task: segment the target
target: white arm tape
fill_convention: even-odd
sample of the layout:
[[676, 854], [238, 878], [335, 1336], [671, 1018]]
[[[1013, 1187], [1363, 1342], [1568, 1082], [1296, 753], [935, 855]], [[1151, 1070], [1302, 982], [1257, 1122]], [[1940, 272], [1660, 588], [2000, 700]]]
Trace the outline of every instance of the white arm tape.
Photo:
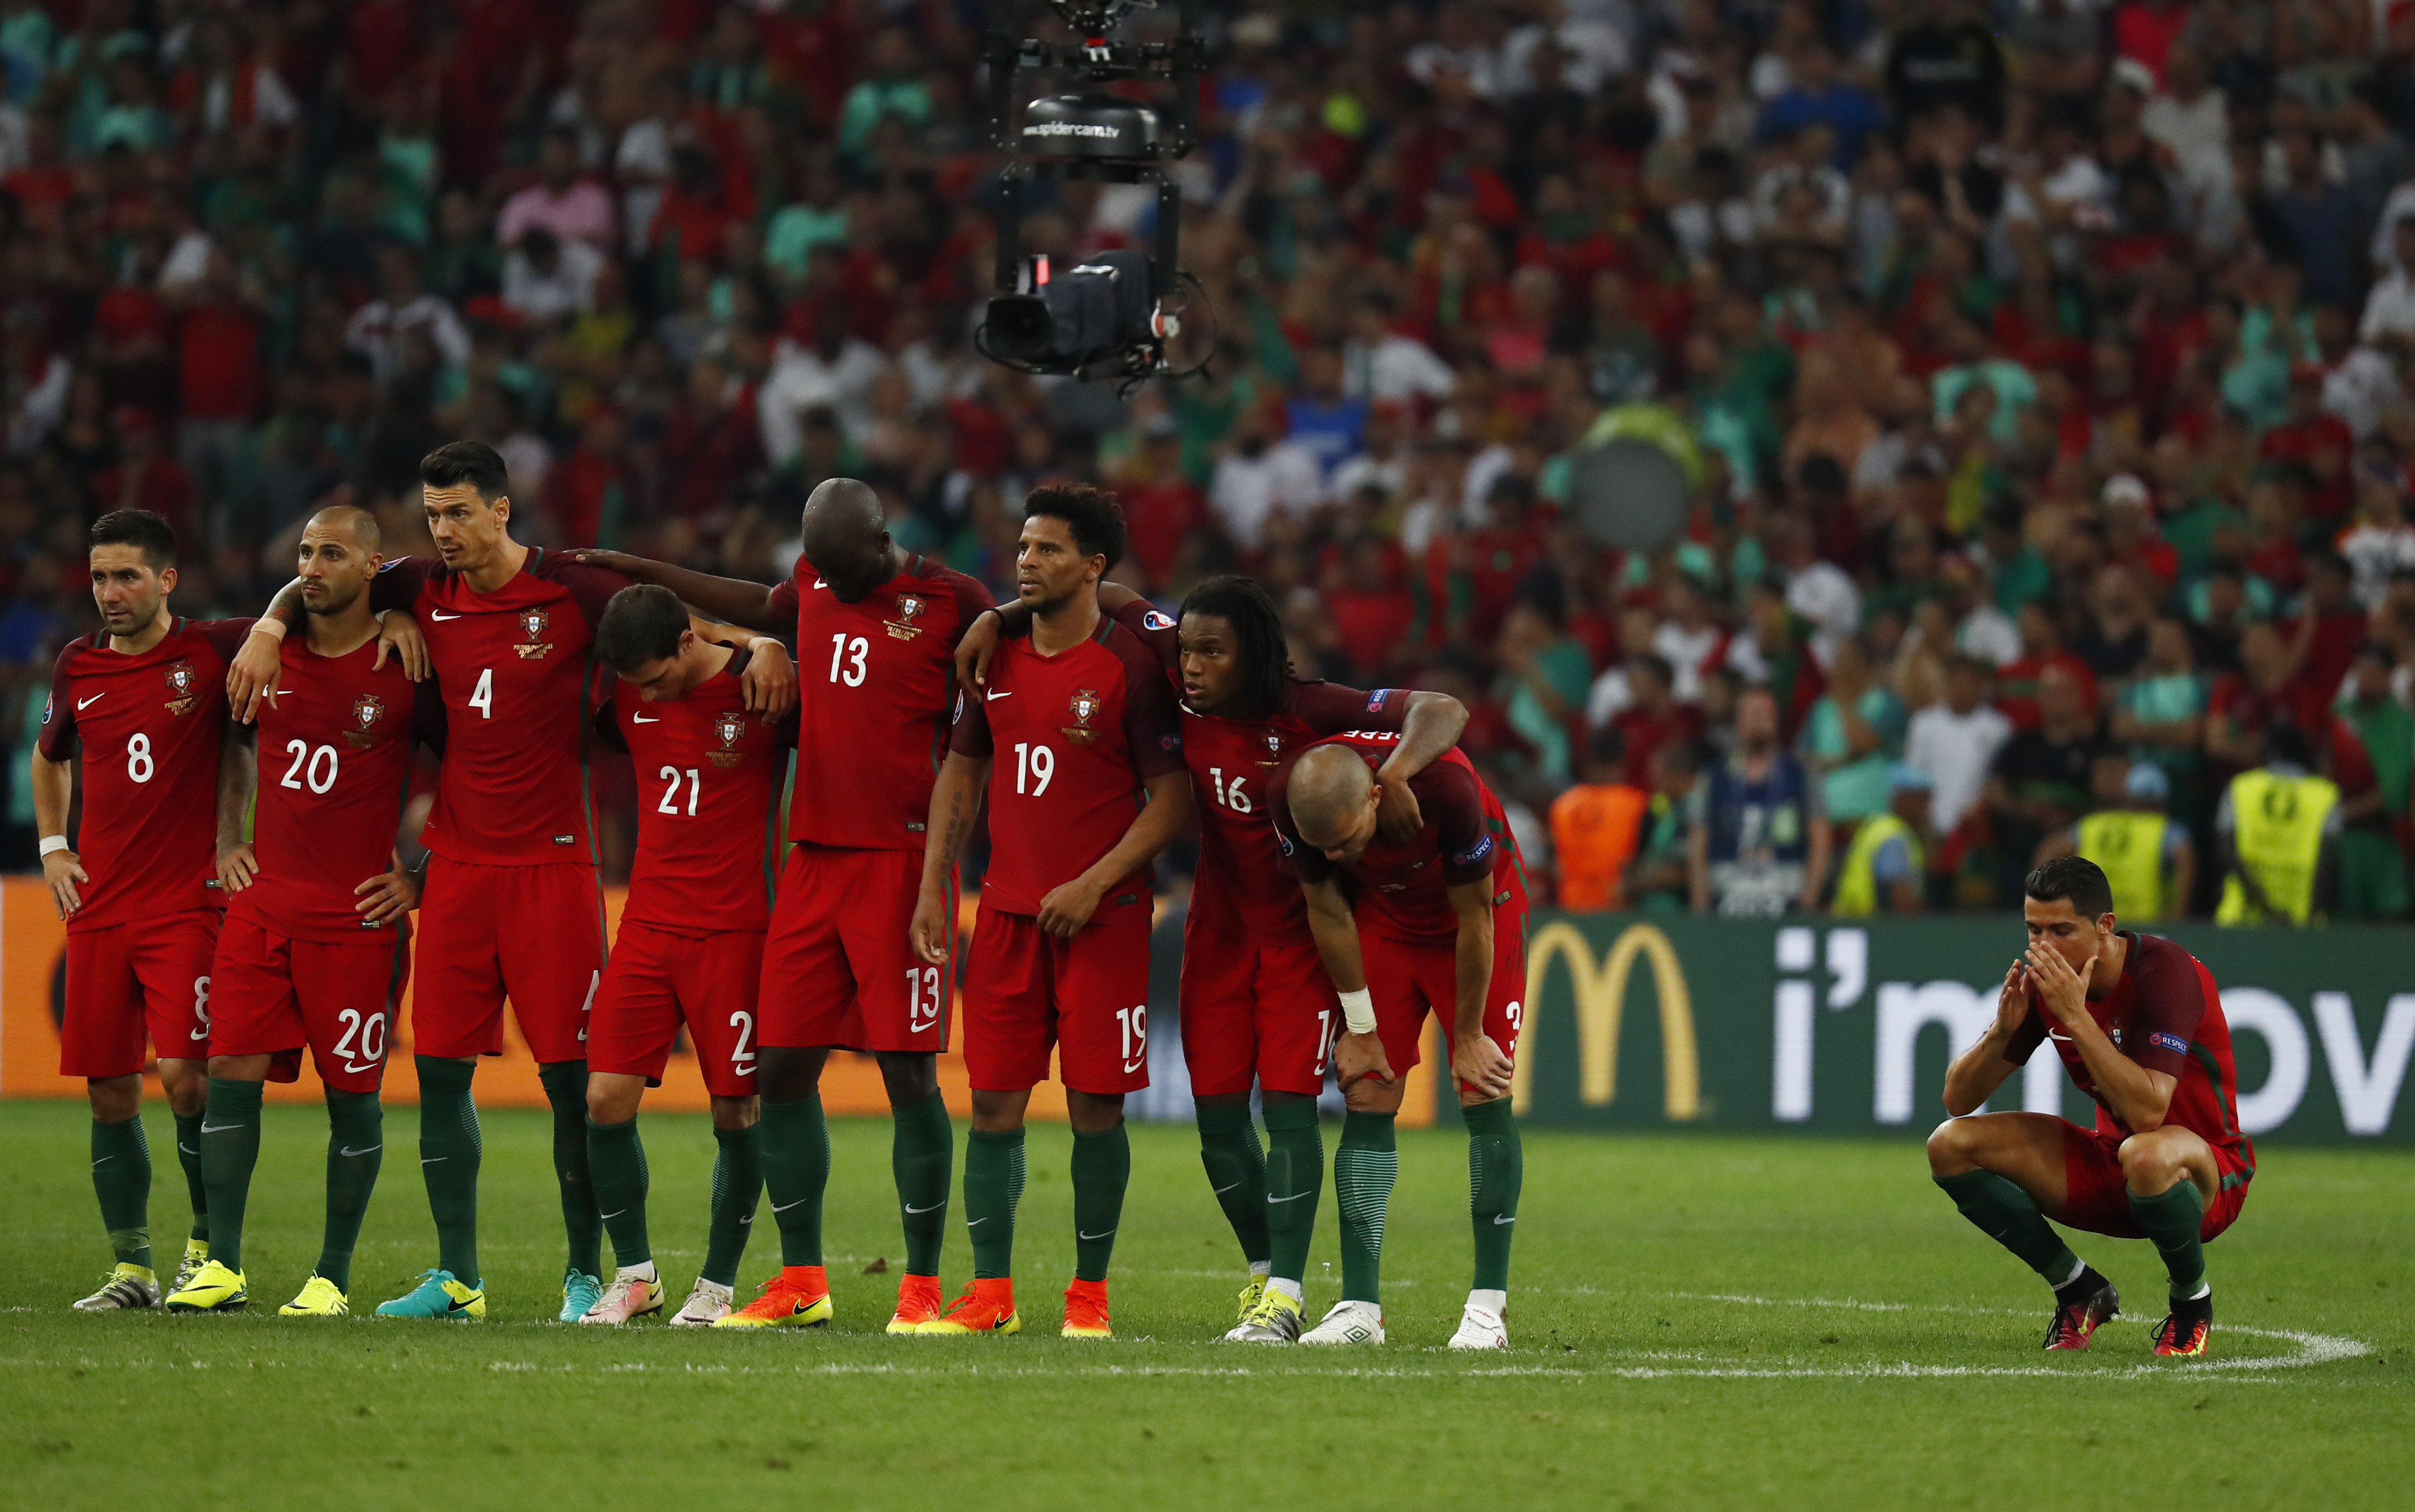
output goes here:
[[1341, 993], [1339, 996], [1347, 1031], [1356, 1034], [1371, 1033], [1377, 1027], [1371, 992], [1363, 988], [1355, 992]]
[[281, 641], [287, 635], [290, 627], [281, 620], [272, 616], [260, 618], [251, 628], [250, 634], [264, 634]]
[[67, 837], [61, 834], [53, 834], [41, 837], [38, 846], [39, 855], [46, 857], [53, 853], [68, 851], [72, 848]]

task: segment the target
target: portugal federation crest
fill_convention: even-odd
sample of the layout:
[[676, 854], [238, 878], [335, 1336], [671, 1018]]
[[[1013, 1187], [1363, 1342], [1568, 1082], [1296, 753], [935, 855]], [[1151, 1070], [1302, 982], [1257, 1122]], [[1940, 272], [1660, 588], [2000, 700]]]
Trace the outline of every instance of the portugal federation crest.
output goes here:
[[1097, 690], [1086, 689], [1077, 690], [1069, 700], [1069, 711], [1075, 722], [1073, 726], [1060, 726], [1061, 732], [1077, 743], [1087, 745], [1095, 741], [1099, 732], [1091, 724], [1103, 708], [1103, 702]]
[[712, 726], [713, 733], [719, 743], [719, 748], [709, 753], [710, 759], [719, 768], [726, 769], [739, 765], [745, 754], [737, 748], [745, 732], [745, 717], [738, 711], [727, 711], [717, 716]]
[[198, 704], [198, 679], [194, 668], [189, 659], [180, 659], [167, 667], [164, 674], [169, 695], [165, 706], [172, 715], [182, 716], [190, 712]]
[[538, 659], [548, 655], [554, 647], [542, 639], [550, 623], [549, 611], [543, 608], [529, 608], [518, 612], [518, 620], [525, 639], [514, 648], [521, 659]]
[[884, 622], [887, 630], [893, 639], [909, 640], [919, 636], [922, 628], [918, 622], [929, 606], [929, 600], [914, 594], [899, 594], [896, 600], [897, 619]]
[[381, 696], [374, 694], [364, 694], [355, 697], [351, 708], [352, 725], [345, 732], [348, 744], [355, 749], [367, 749], [377, 744], [375, 730], [384, 715], [384, 705]]
[[1271, 768], [1279, 764], [1283, 749], [1282, 737], [1280, 732], [1273, 730], [1262, 731], [1261, 739], [1269, 758], [1255, 763], [1262, 768]]

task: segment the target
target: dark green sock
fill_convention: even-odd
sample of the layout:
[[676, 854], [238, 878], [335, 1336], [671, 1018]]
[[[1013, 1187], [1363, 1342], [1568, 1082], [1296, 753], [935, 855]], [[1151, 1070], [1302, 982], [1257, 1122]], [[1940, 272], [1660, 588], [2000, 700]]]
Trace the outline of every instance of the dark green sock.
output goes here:
[[1395, 1140], [1395, 1115], [1348, 1112], [1333, 1166], [1343, 1262], [1343, 1299], [1380, 1303], [1380, 1259], [1388, 1198], [1398, 1177], [1399, 1163]]
[[2079, 1261], [2050, 1226], [2033, 1199], [2008, 1178], [1992, 1172], [1975, 1170], [1952, 1176], [1932, 1178], [1971, 1221], [2032, 1268], [2052, 1286], [2062, 1285], [2078, 1270]]
[[1462, 1108], [1470, 1135], [1469, 1166], [1475, 1260], [1473, 1290], [1507, 1290], [1510, 1251], [1522, 1178], [1522, 1150], [1509, 1099], [1503, 1098]]
[[90, 1139], [93, 1181], [104, 1226], [116, 1262], [149, 1268], [153, 1265], [147, 1225], [147, 1202], [151, 1180], [151, 1164], [143, 1128], [139, 1116], [117, 1122], [93, 1121]]
[[974, 1261], [975, 1279], [1004, 1279], [1012, 1276], [1015, 1209], [1026, 1182], [1025, 1131], [1019, 1129], [1009, 1132], [988, 1132], [976, 1129], [969, 1131], [963, 1181], [964, 1204]]
[[2204, 1209], [2202, 1194], [2193, 1182], [2184, 1176], [2164, 1192], [2152, 1196], [2129, 1193], [2129, 1208], [2140, 1231], [2155, 1244], [2168, 1270], [2170, 1298], [2177, 1302], [2193, 1298], [2204, 1281], [2205, 1270], [2201, 1231]]
[[601, 1275], [602, 1220], [589, 1164], [586, 1119], [587, 1062], [580, 1060], [540, 1065], [540, 1078], [553, 1113], [552, 1154], [567, 1241], [566, 1269], [590, 1276]]
[[208, 1203], [201, 1150], [201, 1128], [206, 1120], [205, 1115], [175, 1115], [174, 1118], [179, 1157], [188, 1183], [192, 1217], [189, 1238], [206, 1243], [211, 1235], [208, 1215]]
[[717, 1149], [713, 1171], [707, 1251], [699, 1273], [702, 1279], [733, 1287], [764, 1186], [757, 1125], [741, 1129], [714, 1129]]
[[792, 1101], [761, 1100], [758, 1137], [766, 1194], [780, 1233], [783, 1265], [823, 1265], [822, 1206], [831, 1166], [831, 1145], [818, 1089]]
[[1312, 1100], [1268, 1101], [1265, 1109], [1268, 1146], [1265, 1169], [1266, 1199], [1265, 1217], [1272, 1277], [1296, 1281], [1302, 1280], [1311, 1246], [1324, 1173], [1324, 1154], [1317, 1105]]
[[900, 1205], [906, 1246], [906, 1273], [918, 1276], [937, 1276], [942, 1250], [952, 1167], [952, 1130], [943, 1095], [935, 1090], [927, 1099], [892, 1111], [892, 1173]]
[[1253, 1265], [1269, 1260], [1268, 1179], [1265, 1157], [1246, 1099], [1238, 1102], [1199, 1103], [1194, 1111], [1201, 1143], [1201, 1157], [1213, 1193], [1240, 1244], [1245, 1260]]
[[474, 1062], [415, 1055], [421, 1099], [419, 1146], [423, 1175], [439, 1242], [438, 1265], [467, 1285], [479, 1287], [477, 1242], [477, 1197], [482, 1142], [476, 1108], [472, 1094]]
[[326, 1205], [322, 1251], [314, 1272], [348, 1294], [350, 1264], [381, 1167], [383, 1142], [382, 1106], [378, 1093], [348, 1093], [330, 1088], [325, 1094], [330, 1130], [326, 1163]]
[[1075, 1275], [1077, 1280], [1105, 1281], [1131, 1174], [1131, 1150], [1126, 1126], [1119, 1120], [1112, 1129], [1088, 1133], [1074, 1132], [1071, 1169], [1077, 1243]]
[[242, 1268], [242, 1236], [248, 1190], [257, 1162], [261, 1141], [262, 1083], [210, 1077], [204, 1113], [197, 1121], [200, 1154], [208, 1213], [214, 1215], [210, 1235], [211, 1258], [239, 1273]]
[[618, 1265], [634, 1266], [652, 1261], [646, 1220], [649, 1172], [635, 1116], [613, 1125], [588, 1121], [589, 1163], [603, 1222], [610, 1234]]

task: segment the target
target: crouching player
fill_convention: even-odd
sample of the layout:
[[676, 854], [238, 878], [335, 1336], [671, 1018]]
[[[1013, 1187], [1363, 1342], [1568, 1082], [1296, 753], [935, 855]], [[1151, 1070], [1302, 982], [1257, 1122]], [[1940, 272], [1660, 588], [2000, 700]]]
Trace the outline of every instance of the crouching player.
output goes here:
[[257, 786], [253, 840], [220, 856], [219, 879], [232, 898], [211, 971], [216, 1013], [199, 1149], [212, 1222], [209, 1261], [165, 1302], [169, 1311], [237, 1311], [248, 1304], [242, 1246], [248, 1190], [260, 1151], [263, 1079], [294, 1080], [306, 1042], [323, 1084], [329, 1122], [323, 1244], [310, 1278], [279, 1312], [291, 1316], [348, 1314], [350, 1260], [382, 1162], [382, 1125], [379, 1094], [395, 1010], [410, 968], [408, 917], [421, 891], [395, 850], [414, 751], [414, 688], [369, 609], [369, 586], [381, 563], [379, 524], [368, 511], [343, 504], [322, 510], [305, 525], [298, 565], [308, 632], [282, 641], [278, 693], [261, 706], [255, 732], [272, 776]]
[[707, 1253], [698, 1281], [674, 1324], [706, 1327], [729, 1313], [734, 1282], [763, 1182], [757, 1144], [757, 997], [776, 855], [777, 803], [797, 729], [794, 714], [775, 723], [747, 713], [742, 681], [750, 653], [698, 637], [678, 595], [664, 587], [624, 588], [608, 602], [598, 628], [598, 653], [619, 677], [602, 721], [606, 738], [629, 749], [641, 793], [637, 856], [619, 931], [593, 1009], [589, 1045], [588, 1153], [602, 1218], [616, 1251], [616, 1274], [582, 1322], [612, 1325], [662, 1310], [663, 1295], [647, 1233], [648, 1172], [635, 1120], [645, 1086], [657, 1085], [682, 1022], [698, 1054], [717, 1145]]
[[[1968, 1219], [2039, 1273], [2055, 1291], [2056, 1304], [2044, 1342], [2048, 1350], [2085, 1349], [2095, 1327], [2119, 1310], [2115, 1287], [2064, 1245], [2047, 1220], [2097, 1234], [2153, 1240], [2170, 1276], [2170, 1310], [2153, 1338], [2156, 1355], [2201, 1355], [2212, 1318], [2202, 1248], [2237, 1220], [2255, 1172], [2253, 1147], [2238, 1127], [2231, 1040], [2215, 982], [2203, 964], [2170, 940], [2117, 929], [2108, 878], [2092, 861], [2066, 856], [2044, 863], [2026, 877], [2024, 909], [2030, 946], [2006, 972], [1993, 1025], [1948, 1068], [1944, 1103], [1955, 1115], [1927, 1144], [1933, 1177]], [[2048, 1038], [2075, 1083], [2098, 1103], [2093, 1131], [2047, 1114], [1973, 1112]]]
[[[1522, 1181], [1522, 1149], [1508, 1098], [1522, 1011], [1526, 898], [1518, 851], [1500, 804], [1463, 756], [1453, 749], [1406, 780], [1424, 820], [1417, 837], [1402, 845], [1379, 839], [1382, 800], [1376, 774], [1402, 741], [1398, 734], [1354, 732], [1311, 745], [1276, 773], [1268, 792], [1280, 847], [1303, 889], [1311, 932], [1339, 995], [1346, 1026], [1333, 1055], [1348, 1108], [1334, 1170], [1344, 1265], [1343, 1297], [1301, 1343], [1381, 1343], [1380, 1252], [1388, 1198], [1399, 1169], [1392, 1125], [1428, 1013], [1449, 1014], [1450, 1063], [1467, 1129], [1476, 1271], [1452, 1349], [1507, 1349], [1504, 1320], [1510, 1243]], [[1346, 875], [1356, 887], [1356, 911], [1341, 882]], [[1372, 951], [1362, 950], [1362, 933], [1375, 936]]]

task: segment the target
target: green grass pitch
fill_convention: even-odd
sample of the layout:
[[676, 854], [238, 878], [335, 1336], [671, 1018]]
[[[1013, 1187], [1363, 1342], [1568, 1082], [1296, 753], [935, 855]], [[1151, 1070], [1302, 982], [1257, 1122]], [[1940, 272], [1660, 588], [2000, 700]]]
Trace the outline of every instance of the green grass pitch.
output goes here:
[[[246, 1249], [256, 1310], [241, 1317], [78, 1316], [66, 1309], [105, 1269], [78, 1104], [0, 1104], [0, 1480], [11, 1507], [409, 1508], [743, 1506], [1017, 1508], [1885, 1506], [2041, 1508], [2405, 1506], [2415, 1479], [2415, 1154], [2270, 1150], [2241, 1225], [2209, 1250], [2219, 1321], [2207, 1362], [2159, 1366], [2147, 1354], [2163, 1277], [2146, 1244], [2079, 1238], [2134, 1309], [2081, 1357], [2041, 1355], [2044, 1288], [1964, 1223], [1928, 1184], [1916, 1145], [1530, 1133], [1506, 1358], [1443, 1352], [1467, 1281], [1463, 1138], [1405, 1132], [1388, 1238], [1387, 1348], [1326, 1354], [1219, 1346], [1242, 1267], [1206, 1188], [1189, 1130], [1141, 1127], [1114, 1280], [1115, 1340], [1084, 1344], [1054, 1337], [1072, 1248], [1064, 1129], [1036, 1127], [1019, 1232], [1025, 1336], [953, 1342], [882, 1337], [894, 1278], [862, 1274], [873, 1257], [897, 1258], [885, 1121], [838, 1123], [828, 1239], [839, 1319], [828, 1330], [729, 1336], [643, 1325], [615, 1333], [552, 1325], [562, 1252], [542, 1114], [487, 1113], [484, 1260], [494, 1315], [476, 1325], [275, 1318], [316, 1255], [323, 1122], [312, 1108], [271, 1107]], [[712, 1140], [700, 1117], [648, 1117], [655, 1250], [675, 1305], [700, 1257]], [[389, 1158], [353, 1270], [358, 1308], [399, 1293], [432, 1254], [407, 1107], [389, 1112]], [[151, 1107], [155, 1231], [178, 1232], [186, 1208], [163, 1109]], [[1336, 1297], [1329, 1189], [1309, 1285], [1312, 1316]], [[777, 1261], [767, 1216], [743, 1270], [750, 1285]], [[946, 1257], [952, 1291], [968, 1264], [958, 1226]]]

